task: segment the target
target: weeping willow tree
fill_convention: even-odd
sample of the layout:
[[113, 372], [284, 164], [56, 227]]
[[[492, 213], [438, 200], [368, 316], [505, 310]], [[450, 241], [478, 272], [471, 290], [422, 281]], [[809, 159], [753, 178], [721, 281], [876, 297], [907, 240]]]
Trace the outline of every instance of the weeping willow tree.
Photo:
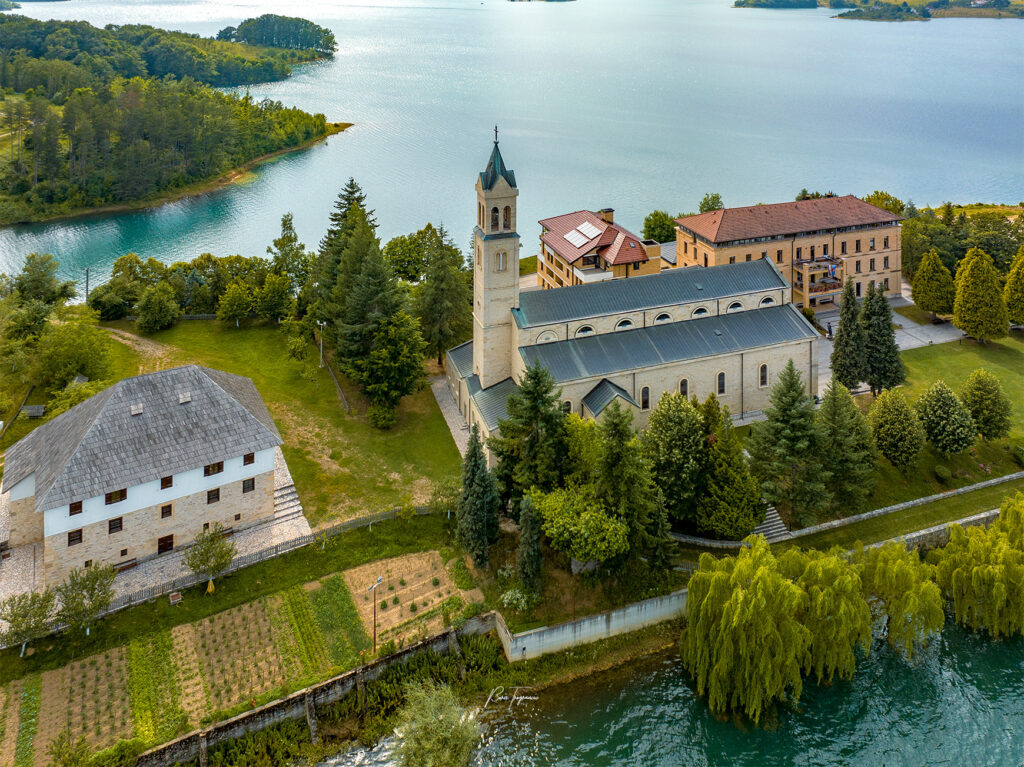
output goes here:
[[958, 525], [950, 527], [950, 543], [932, 555], [937, 565], [936, 580], [944, 595], [953, 605], [956, 622], [974, 631], [985, 630], [995, 639], [1024, 633], [1024, 494], [1017, 493], [1015, 497], [1006, 499], [1001, 509], [1000, 518], [987, 529], [980, 527], [963, 528]]
[[853, 555], [853, 561], [860, 566], [863, 586], [874, 616], [878, 619], [890, 645], [910, 658], [920, 649], [942, 628], [945, 618], [941, 591], [933, 581], [934, 567], [922, 561], [916, 551], [908, 550], [902, 542], [891, 541], [885, 545], [868, 549], [858, 546]]

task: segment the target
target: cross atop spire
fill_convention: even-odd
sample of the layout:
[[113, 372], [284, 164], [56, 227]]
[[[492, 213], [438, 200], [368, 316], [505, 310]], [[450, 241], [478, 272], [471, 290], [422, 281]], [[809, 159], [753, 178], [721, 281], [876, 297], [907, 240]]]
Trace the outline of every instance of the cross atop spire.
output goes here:
[[494, 129], [495, 135], [494, 146], [487, 166], [484, 172], [480, 174], [481, 186], [486, 190], [491, 190], [497, 182], [498, 178], [504, 178], [512, 188], [516, 188], [515, 176], [513, 172], [506, 168], [498, 146], [498, 128], [496, 125]]
[[494, 128], [495, 138], [495, 144], [499, 143], [498, 142], [498, 127], [496, 124]]

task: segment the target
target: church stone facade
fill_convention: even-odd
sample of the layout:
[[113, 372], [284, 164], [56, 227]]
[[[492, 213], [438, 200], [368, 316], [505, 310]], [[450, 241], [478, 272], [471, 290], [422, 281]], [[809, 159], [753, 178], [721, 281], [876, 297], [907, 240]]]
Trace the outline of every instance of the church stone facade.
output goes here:
[[707, 267], [672, 269], [649, 275], [523, 293], [519, 292], [519, 237], [516, 231], [517, 184], [495, 141], [488, 165], [477, 179], [477, 223], [474, 236], [474, 339], [449, 351], [446, 365], [449, 386], [467, 423], [478, 425], [484, 438], [495, 432], [527, 367], [538, 363], [549, 370], [559, 388], [565, 411], [596, 419], [615, 399], [633, 411], [636, 424], [643, 428], [662, 393], [676, 391], [703, 399], [714, 392], [740, 422], [757, 417], [767, 406], [771, 387], [788, 360], [793, 360], [812, 394], [817, 392], [819, 335], [793, 303], [792, 286], [769, 259]]

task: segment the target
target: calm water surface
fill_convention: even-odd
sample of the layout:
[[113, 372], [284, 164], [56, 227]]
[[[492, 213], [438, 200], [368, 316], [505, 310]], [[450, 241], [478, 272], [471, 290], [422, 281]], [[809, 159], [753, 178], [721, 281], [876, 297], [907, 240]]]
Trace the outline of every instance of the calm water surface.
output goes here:
[[[994, 643], [951, 628], [920, 658], [909, 666], [882, 646], [859, 669], [853, 681], [824, 689], [811, 684], [804, 691], [799, 712], [785, 712], [767, 729], [750, 729], [712, 717], [690, 687], [688, 677], [675, 660], [664, 656], [539, 693], [540, 701], [513, 714], [497, 711], [487, 720], [485, 743], [475, 764], [491, 767], [711, 767], [798, 765], [802, 767], [918, 767], [944, 765], [959, 767], [1019, 767], [1024, 761], [1024, 642]], [[372, 752], [355, 752], [326, 762], [330, 767], [389, 766], [386, 744]]]
[[[0, 231], [0, 270], [11, 270], [28, 251], [53, 251], [73, 278], [90, 265], [95, 284], [116, 257], [130, 251], [170, 262], [202, 253], [260, 255], [278, 231], [281, 214], [292, 211], [301, 238], [316, 244], [337, 191], [346, 178], [354, 175], [367, 191], [385, 238], [421, 227], [427, 221], [446, 224], [460, 244], [468, 242], [475, 211], [472, 186], [488, 155], [493, 124], [502, 128], [504, 154], [521, 184], [520, 230], [528, 253], [535, 248], [538, 218], [583, 207], [616, 207], [619, 221], [637, 230], [649, 209], [692, 210], [705, 191], [718, 190], [730, 205], [789, 199], [802, 187], [858, 193], [881, 187], [922, 204], [946, 199], [1018, 201], [1024, 195], [1024, 22], [962, 18], [901, 25], [833, 21], [827, 9], [777, 12], [730, 8], [731, 0], [582, 0], [572, 3], [511, 3], [504, 0], [309, 0], [286, 8], [334, 29], [341, 49], [334, 61], [310, 66], [288, 81], [252, 88], [255, 93], [326, 114], [329, 120], [356, 122], [356, 127], [307, 152], [278, 160], [260, 169], [248, 183], [151, 211]], [[151, 0], [73, 0], [61, 3], [27, 3], [22, 14], [110, 23], [147, 23], [209, 35], [245, 17], [282, 10], [281, 3], [262, 0], [156, 2]]]

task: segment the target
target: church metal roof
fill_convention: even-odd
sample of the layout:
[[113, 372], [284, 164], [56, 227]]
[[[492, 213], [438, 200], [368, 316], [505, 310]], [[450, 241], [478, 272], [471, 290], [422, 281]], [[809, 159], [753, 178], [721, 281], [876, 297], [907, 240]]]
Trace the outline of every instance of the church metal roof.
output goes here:
[[477, 406], [478, 411], [486, 424], [489, 431], [494, 431], [497, 427], [499, 421], [507, 417], [507, 399], [520, 390], [517, 384], [512, 377], [481, 390], [478, 376], [474, 375], [467, 379], [467, 385], [470, 394]]
[[605, 376], [667, 364], [814, 338], [818, 333], [793, 304], [778, 306], [586, 337], [523, 347], [519, 351], [527, 364], [538, 362], [549, 370], [557, 383]]
[[596, 418], [617, 396], [635, 407], [640, 407], [631, 395], [622, 388], [605, 378], [600, 381], [582, 400], [582, 404], [586, 406]]
[[517, 324], [521, 328], [574, 321], [592, 317], [652, 309], [659, 307], [702, 301], [712, 301], [729, 296], [787, 287], [787, 283], [768, 259], [709, 267], [695, 267], [671, 269], [655, 274], [547, 290], [521, 292], [519, 308], [512, 310]]
[[506, 168], [496, 139], [487, 167], [480, 175], [481, 186], [485, 190], [489, 190], [493, 189], [499, 177], [503, 177], [512, 188], [516, 188], [516, 182], [514, 172]]

